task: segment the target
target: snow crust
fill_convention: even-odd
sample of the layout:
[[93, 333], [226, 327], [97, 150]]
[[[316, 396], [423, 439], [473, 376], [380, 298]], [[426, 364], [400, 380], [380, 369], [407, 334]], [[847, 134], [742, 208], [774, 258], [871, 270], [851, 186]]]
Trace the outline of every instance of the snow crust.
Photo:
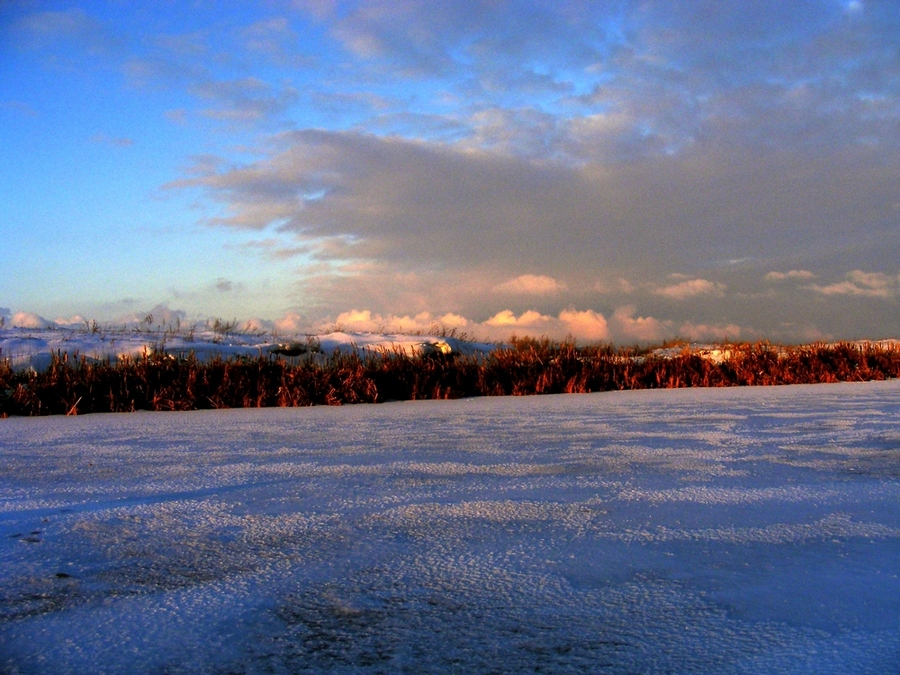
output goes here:
[[402, 403], [336, 408], [237, 410], [8, 419], [0, 421], [0, 671], [7, 673], [583, 672], [626, 673], [896, 673], [900, 646], [900, 381], [878, 383], [636, 392]]

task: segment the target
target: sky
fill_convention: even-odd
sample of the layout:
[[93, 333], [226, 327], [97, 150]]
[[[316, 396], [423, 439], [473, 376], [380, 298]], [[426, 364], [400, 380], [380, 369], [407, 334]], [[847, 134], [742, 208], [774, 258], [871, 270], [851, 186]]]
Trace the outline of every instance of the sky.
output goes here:
[[803, 341], [900, 337], [900, 4], [892, 0], [630, 0], [551, 2], [376, 0], [365, 2], [314, 0], [244, 2], [4, 1], [0, 12], [0, 319], [28, 311], [63, 325], [97, 321], [234, 319], [277, 331], [453, 329], [483, 339], [530, 335], [630, 344], [670, 339]]

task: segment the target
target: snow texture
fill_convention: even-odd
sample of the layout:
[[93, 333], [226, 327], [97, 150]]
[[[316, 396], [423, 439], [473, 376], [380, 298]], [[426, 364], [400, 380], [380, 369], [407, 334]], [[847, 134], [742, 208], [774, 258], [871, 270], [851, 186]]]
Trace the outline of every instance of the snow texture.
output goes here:
[[334, 408], [239, 410], [6, 419], [0, 422], [0, 671], [7, 673], [353, 673], [474, 672], [497, 673], [898, 673], [900, 653], [900, 381], [874, 383], [731, 389], [677, 390], [402, 403]]

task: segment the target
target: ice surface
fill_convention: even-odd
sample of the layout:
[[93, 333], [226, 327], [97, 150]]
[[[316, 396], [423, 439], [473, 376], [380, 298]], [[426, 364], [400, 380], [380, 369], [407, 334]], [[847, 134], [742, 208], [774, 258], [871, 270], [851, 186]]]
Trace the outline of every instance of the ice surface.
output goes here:
[[743, 389], [675, 390], [388, 404], [334, 408], [240, 410], [7, 419], [0, 422], [0, 671], [9, 673], [576, 672], [637, 673], [898, 673], [900, 641], [900, 382]]

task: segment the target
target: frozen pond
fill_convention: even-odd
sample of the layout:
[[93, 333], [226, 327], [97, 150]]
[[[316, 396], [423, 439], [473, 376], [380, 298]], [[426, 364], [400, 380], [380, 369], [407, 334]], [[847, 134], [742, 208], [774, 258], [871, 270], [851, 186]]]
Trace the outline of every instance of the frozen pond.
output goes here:
[[745, 389], [679, 390], [390, 404], [336, 408], [242, 410], [0, 420], [0, 673], [576, 672], [897, 673], [900, 652], [900, 381], [880, 383]]

